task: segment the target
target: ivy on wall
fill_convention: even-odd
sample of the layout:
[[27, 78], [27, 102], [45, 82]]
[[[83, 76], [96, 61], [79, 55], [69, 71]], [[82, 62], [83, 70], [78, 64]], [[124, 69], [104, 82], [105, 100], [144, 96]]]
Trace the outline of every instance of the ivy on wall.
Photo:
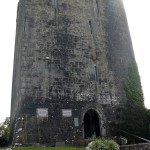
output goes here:
[[[139, 73], [138, 72], [137, 66], [135, 62], [131, 62], [129, 63], [128, 72], [128, 77], [126, 81], [125, 80], [124, 88], [127, 98], [128, 98], [127, 105], [125, 108], [120, 109], [118, 113], [119, 115], [120, 120], [117, 125], [117, 128], [128, 132], [128, 133], [148, 139], [149, 137], [149, 128], [148, 109], [147, 111], [145, 107], [144, 104], [143, 92], [142, 91]], [[129, 143], [144, 142], [144, 141], [131, 137], [127, 135], [123, 135], [126, 136], [128, 139]], [[123, 133], [118, 133], [121, 134]]]
[[142, 108], [144, 108], [144, 101], [143, 94], [141, 86], [140, 78], [136, 63], [135, 62], [131, 62], [129, 63], [128, 72], [128, 78], [126, 82], [125, 83], [124, 90], [125, 88], [126, 95], [129, 101], [130, 105], [134, 105], [136, 108], [136, 106]]

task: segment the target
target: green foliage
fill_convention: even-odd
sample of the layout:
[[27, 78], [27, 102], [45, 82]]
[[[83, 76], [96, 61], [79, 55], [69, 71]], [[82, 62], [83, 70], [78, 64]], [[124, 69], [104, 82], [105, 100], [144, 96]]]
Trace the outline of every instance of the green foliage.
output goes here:
[[125, 91], [127, 96], [129, 100], [129, 104], [142, 108], [144, 108], [144, 102], [143, 93], [142, 91], [140, 79], [136, 63], [135, 62], [131, 62], [129, 65], [128, 72], [128, 78], [126, 82], [125, 83]]
[[9, 129], [10, 123], [10, 119], [8, 118], [6, 118], [4, 122], [0, 124], [0, 147], [8, 146], [9, 138], [9, 133], [10, 133]]
[[[121, 119], [120, 123], [117, 126], [117, 128], [127, 132], [131, 134], [135, 134], [134, 135], [142, 137], [148, 139], [149, 137], [149, 128], [148, 124], [149, 124], [146, 110], [138, 107], [128, 105], [128, 107], [123, 110], [121, 116], [122, 116]], [[127, 134], [124, 135], [128, 140], [129, 145], [130, 143], [145, 142], [145, 141], [138, 139], [132, 136], [128, 136]]]
[[89, 143], [87, 147], [86, 146], [86, 150], [119, 150], [119, 145], [115, 142], [112, 140], [101, 139], [97, 139]]
[[[148, 115], [147, 111], [144, 106], [144, 100], [141, 85], [140, 79], [136, 63], [135, 62], [131, 62], [129, 65], [128, 72], [128, 77], [125, 83], [124, 89], [125, 88], [126, 95], [128, 99], [127, 106], [123, 109], [119, 109], [122, 110], [118, 112], [120, 119], [120, 121], [116, 127], [129, 133], [134, 134], [138, 136], [140, 136], [144, 138], [148, 138], [149, 137], [148, 132], [149, 134], [149, 128], [148, 130], [149, 124], [148, 119]], [[133, 143], [137, 142], [133, 137], [128, 137], [128, 139], [129, 143]], [[139, 141], [138, 139], [138, 142], [143, 142], [144, 141]]]

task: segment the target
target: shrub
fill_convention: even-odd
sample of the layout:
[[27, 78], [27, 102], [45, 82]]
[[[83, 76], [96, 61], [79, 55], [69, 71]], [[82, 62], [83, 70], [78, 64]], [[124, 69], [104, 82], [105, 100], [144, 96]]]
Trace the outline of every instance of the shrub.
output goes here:
[[[149, 137], [149, 130], [148, 128], [149, 124], [148, 111], [145, 109], [144, 102], [143, 94], [141, 86], [140, 78], [137, 67], [136, 62], [133, 61], [129, 63], [128, 70], [128, 75], [124, 83], [124, 88], [126, 96], [128, 99], [125, 107], [123, 108], [118, 108], [121, 109], [117, 111], [118, 116], [117, 116], [119, 121], [117, 123], [115, 127], [117, 129], [119, 129], [135, 135], [138, 136], [148, 139]], [[143, 140], [140, 140], [134, 137], [127, 134], [125, 134], [128, 140], [128, 144], [143, 142]], [[121, 135], [122, 135], [122, 131], [118, 134]]]
[[119, 146], [115, 141], [111, 140], [102, 139], [98, 139], [96, 140], [95, 140], [89, 143], [87, 147], [86, 146], [86, 150], [119, 150]]
[[8, 146], [9, 136], [9, 129], [10, 119], [8, 118], [7, 117], [3, 123], [0, 123], [0, 147]]

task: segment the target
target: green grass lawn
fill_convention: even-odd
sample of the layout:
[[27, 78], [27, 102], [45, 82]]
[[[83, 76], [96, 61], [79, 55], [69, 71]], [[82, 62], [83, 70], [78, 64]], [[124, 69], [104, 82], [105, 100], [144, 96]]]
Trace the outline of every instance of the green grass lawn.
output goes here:
[[[11, 149], [13, 150], [85, 150], [85, 148], [69, 147], [17, 147], [15, 148]], [[7, 150], [7, 148], [1, 148], [0, 146], [0, 150]]]
[[71, 147], [16, 147], [18, 148], [13, 148], [13, 150], [85, 150], [85, 148], [81, 148]]

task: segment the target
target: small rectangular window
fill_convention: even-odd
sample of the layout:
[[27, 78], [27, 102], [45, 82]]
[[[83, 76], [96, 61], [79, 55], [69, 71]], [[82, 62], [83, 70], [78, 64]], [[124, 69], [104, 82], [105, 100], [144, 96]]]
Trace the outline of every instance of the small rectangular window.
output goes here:
[[93, 34], [92, 28], [92, 24], [90, 19], [89, 21], [89, 25], [91, 34]]
[[97, 67], [95, 65], [95, 79], [97, 82]]

